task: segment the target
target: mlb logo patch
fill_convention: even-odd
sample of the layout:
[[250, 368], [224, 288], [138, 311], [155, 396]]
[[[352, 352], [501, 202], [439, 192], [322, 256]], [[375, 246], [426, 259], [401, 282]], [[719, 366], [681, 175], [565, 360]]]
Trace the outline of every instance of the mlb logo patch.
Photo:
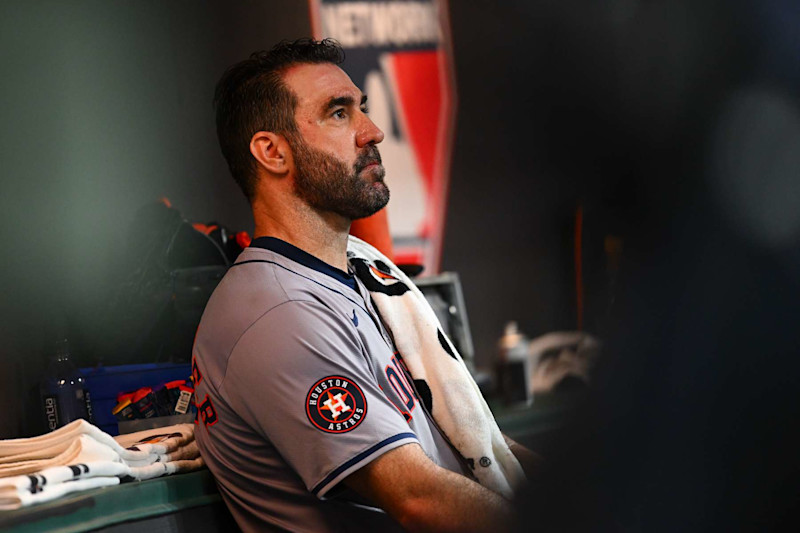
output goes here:
[[315, 383], [309, 390], [306, 400], [306, 412], [309, 420], [313, 426], [322, 431], [330, 433], [344, 433], [352, 430], [364, 420], [367, 410], [367, 403], [363, 391], [357, 386], [353, 380], [339, 376], [328, 376]]

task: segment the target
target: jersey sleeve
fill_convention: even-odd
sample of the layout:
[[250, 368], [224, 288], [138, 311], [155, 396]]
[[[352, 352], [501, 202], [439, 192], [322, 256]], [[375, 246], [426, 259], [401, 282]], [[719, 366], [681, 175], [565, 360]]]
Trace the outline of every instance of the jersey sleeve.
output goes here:
[[348, 316], [341, 316], [322, 304], [310, 301], [288, 301], [269, 311], [250, 327], [239, 340], [230, 356], [223, 386], [239, 415], [274, 445], [280, 454], [302, 479], [309, 491], [321, 498], [342, 479], [391, 449], [417, 440], [402, 415], [385, 396], [370, 368], [362, 345]]

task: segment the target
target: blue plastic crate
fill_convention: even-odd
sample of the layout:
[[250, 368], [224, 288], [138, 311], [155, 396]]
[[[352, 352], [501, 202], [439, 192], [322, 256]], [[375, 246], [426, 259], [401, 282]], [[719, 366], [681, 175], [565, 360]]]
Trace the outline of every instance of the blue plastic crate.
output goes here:
[[100, 429], [113, 436], [119, 434], [117, 420], [111, 412], [117, 403], [117, 393], [131, 391], [146, 386], [154, 388], [163, 383], [181, 379], [189, 379], [191, 374], [191, 367], [190, 363], [176, 364], [169, 363], [165, 364], [151, 363], [147, 364], [125, 365], [80, 369], [86, 379], [86, 383], [91, 397], [94, 422]]

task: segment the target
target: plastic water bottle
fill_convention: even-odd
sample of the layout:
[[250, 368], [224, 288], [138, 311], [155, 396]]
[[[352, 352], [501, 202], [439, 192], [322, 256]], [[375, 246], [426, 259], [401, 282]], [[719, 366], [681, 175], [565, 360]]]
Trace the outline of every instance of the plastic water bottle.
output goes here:
[[91, 403], [84, 376], [75, 366], [70, 359], [70, 351], [67, 339], [62, 339], [56, 342], [55, 354], [42, 380], [40, 389], [46, 423], [49, 431], [53, 430], [79, 418], [91, 421]]

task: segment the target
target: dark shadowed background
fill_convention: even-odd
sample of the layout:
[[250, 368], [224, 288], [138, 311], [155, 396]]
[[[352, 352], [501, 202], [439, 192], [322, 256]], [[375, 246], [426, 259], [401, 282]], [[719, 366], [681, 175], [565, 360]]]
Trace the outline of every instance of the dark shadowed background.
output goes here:
[[[784, 518], [796, 493], [797, 460], [786, 460], [795, 441], [799, 344], [795, 333], [800, 289], [800, 101], [800, 8], [792, 0], [735, 1], [556, 0], [491, 2], [449, 2], [459, 100], [442, 266], [461, 275], [479, 366], [489, 367], [505, 322], [515, 319], [528, 336], [577, 328], [574, 245], [576, 210], [583, 209], [584, 327], [607, 343], [592, 403], [535, 499], [549, 505], [529, 508], [545, 529], [564, 530], [564, 516], [578, 529], [666, 531], [771, 528]], [[165, 195], [190, 222], [218, 221], [235, 230], [253, 230], [248, 205], [230, 177], [216, 143], [211, 105], [214, 84], [226, 66], [280, 40], [310, 34], [308, 8], [303, 1], [162, 2], [40, 1], [7, 1], [0, 6], [2, 211], [0, 279], [0, 438], [30, 435], [42, 431], [33, 388], [43, 368], [55, 317], [64, 317], [78, 357], [100, 359], [93, 340], [136, 209]], [[623, 245], [619, 270], [610, 268], [605, 247], [608, 235]]]

